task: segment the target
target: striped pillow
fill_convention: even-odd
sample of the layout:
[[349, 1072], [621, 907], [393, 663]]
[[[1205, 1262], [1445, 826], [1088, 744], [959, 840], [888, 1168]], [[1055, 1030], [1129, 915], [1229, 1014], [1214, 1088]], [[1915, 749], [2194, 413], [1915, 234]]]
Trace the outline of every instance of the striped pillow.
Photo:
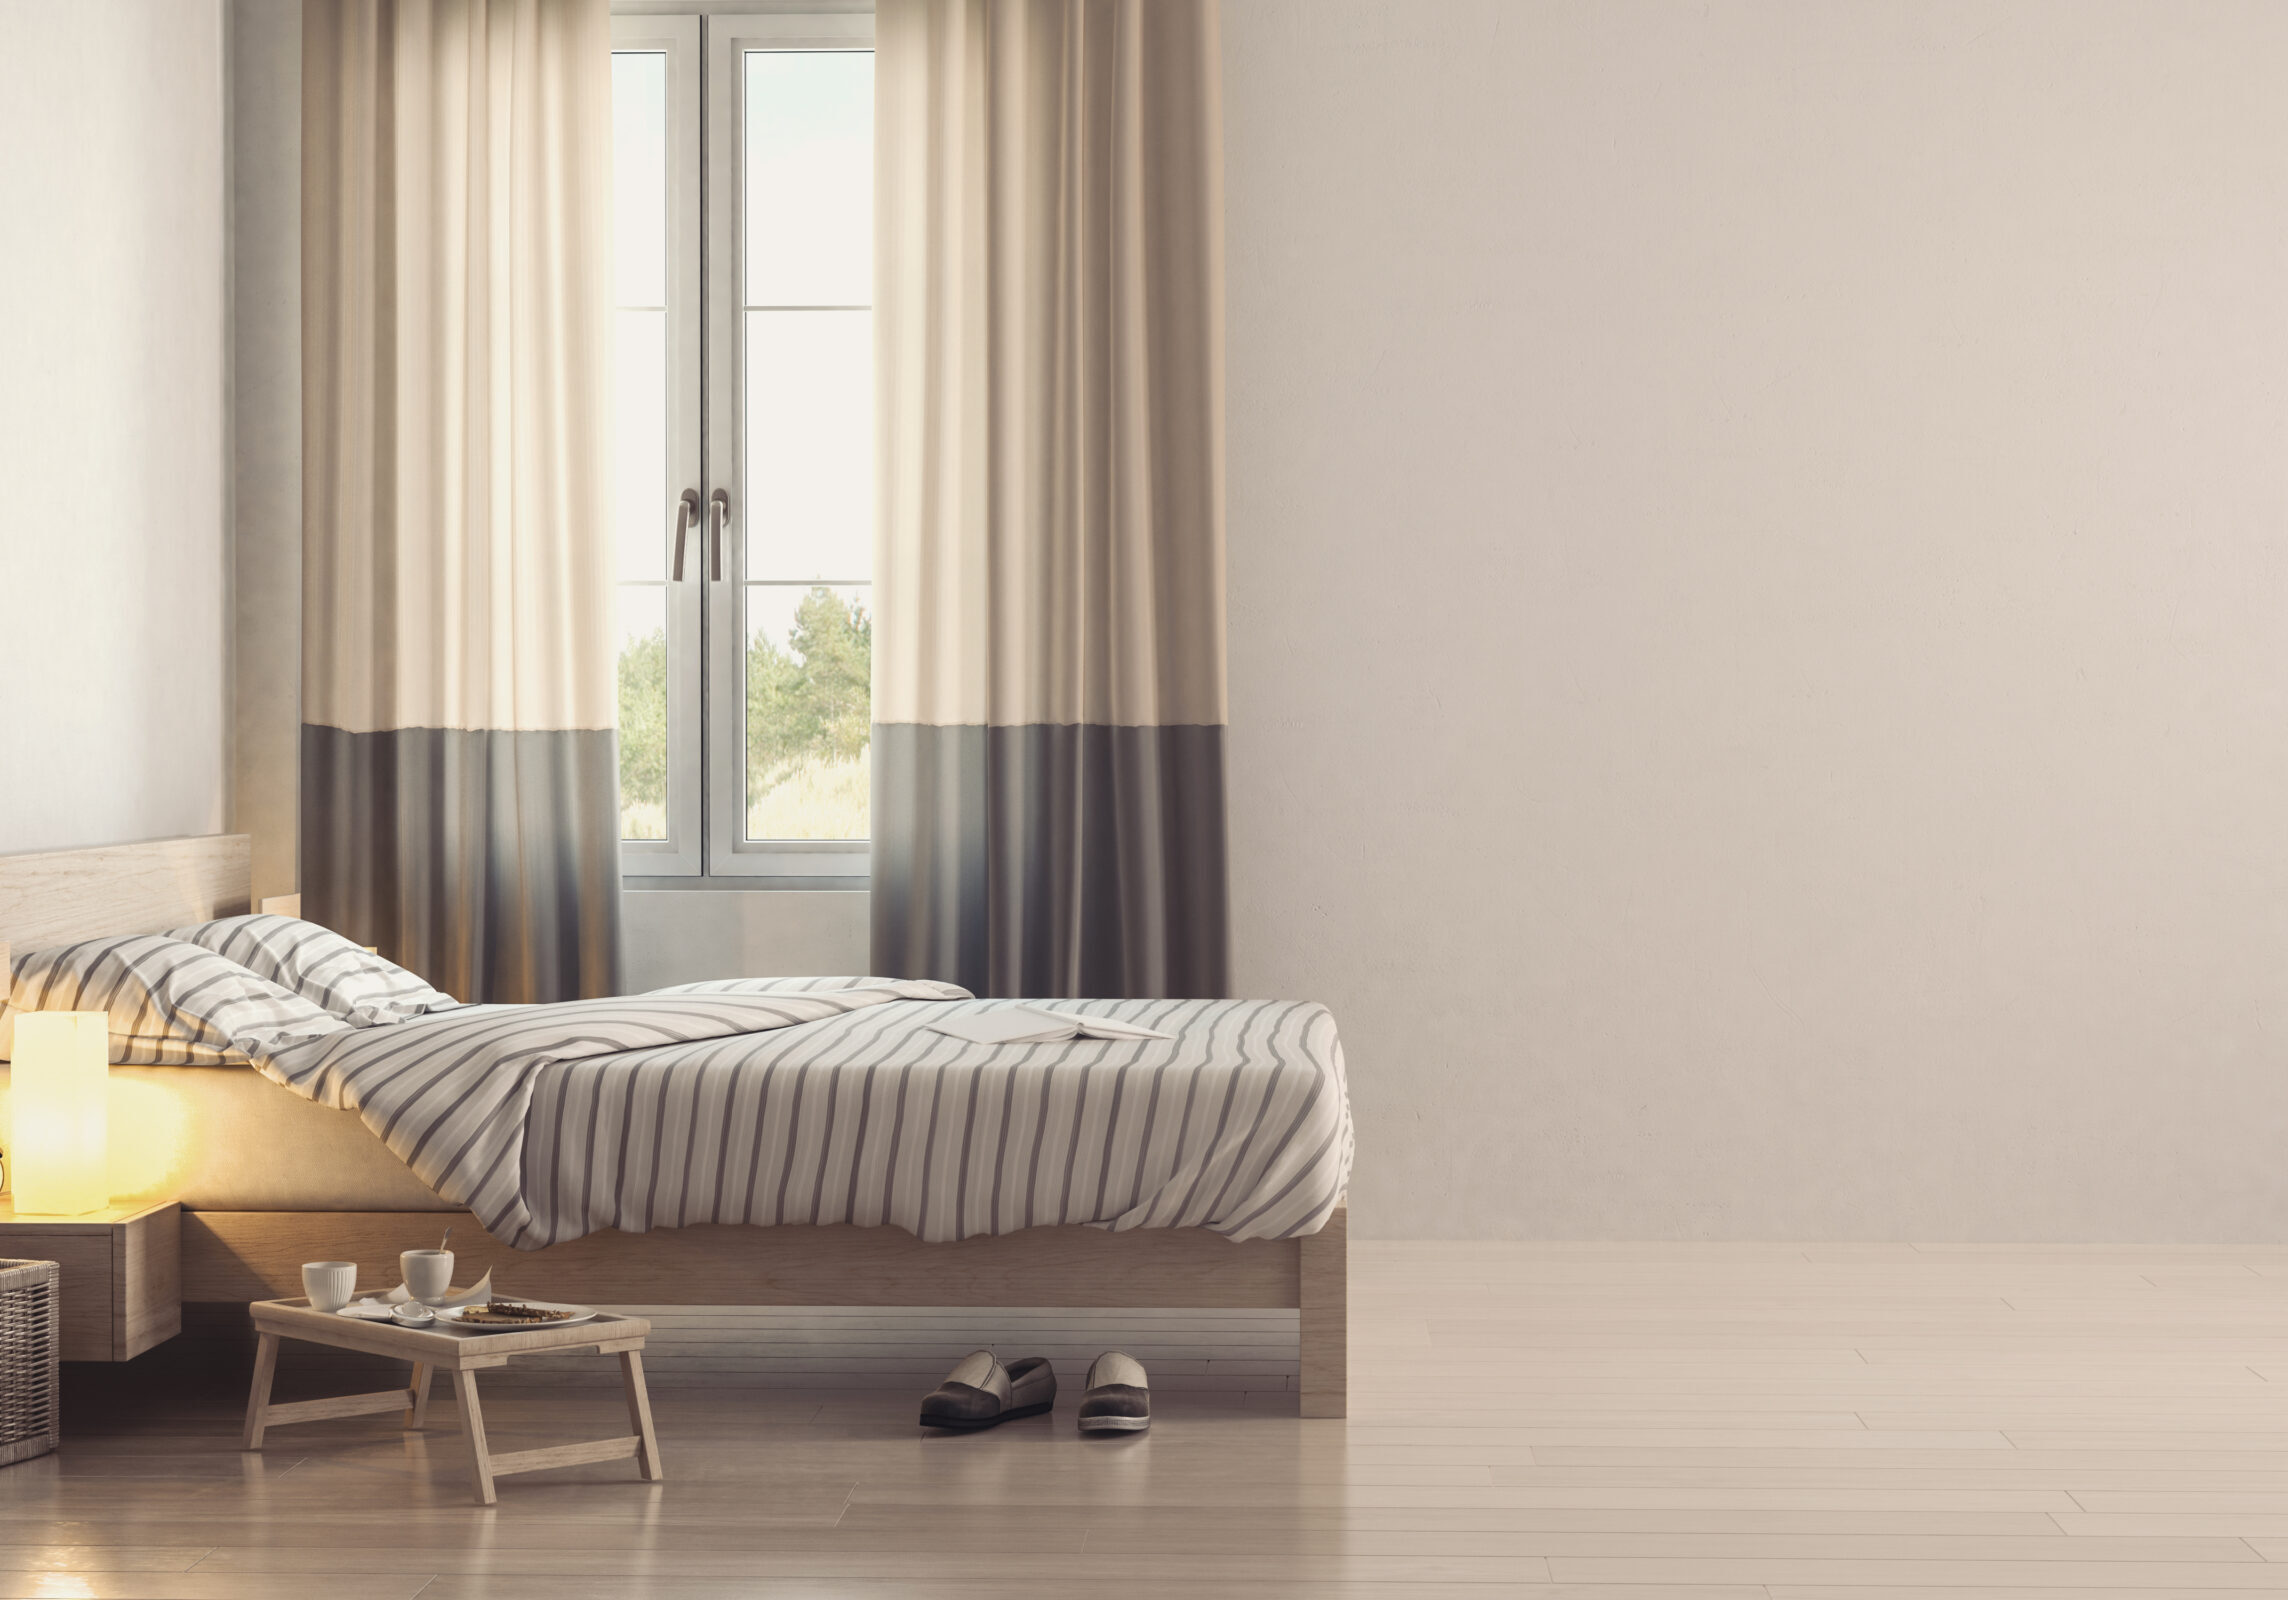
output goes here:
[[109, 1018], [110, 1058], [115, 1063], [204, 1066], [246, 1064], [252, 1056], [349, 1029], [345, 1022], [214, 952], [161, 934], [95, 940], [26, 954], [15, 960], [7, 1003], [0, 1005], [0, 1056], [11, 1055], [15, 1014], [27, 1010], [107, 1012]]
[[172, 931], [171, 936], [217, 952], [270, 982], [291, 990], [355, 1027], [394, 1024], [422, 1014], [456, 1008], [460, 1003], [412, 974], [336, 933], [311, 922], [272, 914], [242, 915]]

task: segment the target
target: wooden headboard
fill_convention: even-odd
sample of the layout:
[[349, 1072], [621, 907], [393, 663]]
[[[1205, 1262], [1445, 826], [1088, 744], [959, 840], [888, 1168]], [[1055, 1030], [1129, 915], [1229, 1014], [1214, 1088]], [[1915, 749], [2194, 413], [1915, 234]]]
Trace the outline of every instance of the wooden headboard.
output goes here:
[[212, 835], [166, 839], [69, 851], [0, 856], [0, 951], [10, 946], [19, 952], [101, 936], [156, 932], [251, 910], [251, 841], [244, 835]]

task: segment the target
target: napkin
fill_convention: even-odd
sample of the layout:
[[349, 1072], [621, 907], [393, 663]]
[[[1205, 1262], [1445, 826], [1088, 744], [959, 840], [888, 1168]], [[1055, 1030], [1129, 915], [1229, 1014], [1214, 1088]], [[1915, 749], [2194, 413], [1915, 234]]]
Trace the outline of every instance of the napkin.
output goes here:
[[[373, 1320], [383, 1320], [391, 1317], [396, 1306], [412, 1302], [413, 1296], [403, 1283], [381, 1295], [366, 1294], [341, 1309], [341, 1315]], [[492, 1298], [490, 1271], [472, 1288], [449, 1294], [441, 1300], [428, 1303], [434, 1308], [457, 1307], [487, 1302]]]
[[1012, 1006], [989, 1011], [958, 1014], [935, 1019], [924, 1025], [940, 1034], [975, 1043], [1050, 1043], [1082, 1038], [1134, 1040], [1171, 1038], [1167, 1033], [1134, 1023], [1068, 1013], [1053, 1013], [1026, 1006]]

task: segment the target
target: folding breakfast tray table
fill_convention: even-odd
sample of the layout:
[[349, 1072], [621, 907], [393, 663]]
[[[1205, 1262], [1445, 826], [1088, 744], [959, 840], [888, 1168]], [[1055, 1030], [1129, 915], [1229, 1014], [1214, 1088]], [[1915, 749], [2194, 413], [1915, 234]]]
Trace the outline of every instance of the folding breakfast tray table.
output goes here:
[[[266, 1428], [404, 1409], [406, 1429], [423, 1427], [431, 1379], [438, 1370], [451, 1373], [469, 1458], [474, 1500], [481, 1505], [495, 1504], [497, 1476], [634, 1456], [643, 1480], [664, 1480], [640, 1355], [649, 1333], [649, 1320], [604, 1313], [582, 1323], [476, 1334], [438, 1332], [317, 1311], [304, 1298], [253, 1302], [248, 1309], [260, 1338], [245, 1422], [244, 1449], [260, 1451]], [[583, 1350], [619, 1355], [632, 1433], [626, 1436], [496, 1454], [488, 1448], [476, 1374], [521, 1355], [562, 1354]], [[280, 1340], [290, 1339], [410, 1361], [413, 1373], [405, 1388], [287, 1403], [272, 1403], [270, 1396]]]

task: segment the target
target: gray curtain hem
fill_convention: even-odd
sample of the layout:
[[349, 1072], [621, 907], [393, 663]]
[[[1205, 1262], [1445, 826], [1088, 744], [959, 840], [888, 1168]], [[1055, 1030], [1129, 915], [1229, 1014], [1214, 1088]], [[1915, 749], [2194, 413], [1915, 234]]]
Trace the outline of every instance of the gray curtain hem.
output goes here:
[[872, 952], [880, 976], [940, 978], [992, 996], [1217, 998], [1229, 990], [1229, 921], [1224, 800], [1224, 728], [1218, 725], [1138, 726], [1089, 724], [937, 725], [906, 723], [874, 726]]
[[612, 730], [518, 731], [417, 728], [361, 733], [306, 723], [301, 748], [301, 871], [304, 915], [379, 951], [457, 998], [472, 1002], [537, 1003], [618, 993], [620, 982], [620, 870], [616, 735]]

